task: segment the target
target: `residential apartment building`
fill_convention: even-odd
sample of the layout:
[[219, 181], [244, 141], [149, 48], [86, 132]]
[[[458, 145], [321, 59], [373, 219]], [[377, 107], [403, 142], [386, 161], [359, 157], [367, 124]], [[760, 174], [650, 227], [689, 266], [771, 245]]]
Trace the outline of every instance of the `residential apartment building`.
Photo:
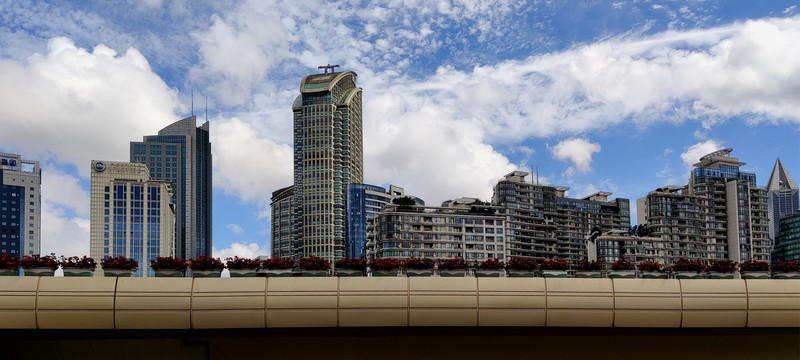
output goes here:
[[539, 260], [550, 258], [575, 262], [586, 258], [586, 240], [594, 229], [604, 232], [627, 232], [630, 228], [630, 207], [629, 200], [620, 198], [609, 201], [610, 192], [599, 192], [580, 199], [566, 198], [566, 192], [570, 188], [531, 183], [524, 180], [528, 173], [523, 171], [515, 171], [508, 174], [495, 186], [492, 204], [500, 208], [505, 217], [507, 246], [505, 254], [509, 257], [524, 257]]
[[[346, 257], [362, 258], [366, 257], [365, 249], [367, 238], [367, 219], [371, 218], [378, 214], [386, 205], [391, 203], [393, 199], [405, 196], [404, 190], [402, 187], [391, 185], [388, 190], [380, 186], [365, 184], [350, 183], [347, 187], [347, 220], [346, 253]], [[408, 197], [419, 205], [424, 205], [424, 201], [415, 197]]]
[[276, 258], [291, 258], [296, 257], [293, 253], [292, 220], [294, 186], [288, 186], [272, 192], [271, 203], [271, 257]]
[[637, 201], [639, 223], [648, 225], [652, 236], [662, 238], [667, 264], [680, 257], [695, 259], [731, 259], [737, 261], [752, 259], [770, 261], [769, 222], [766, 189], [757, 187], [755, 174], [739, 170], [744, 163], [729, 155], [732, 149], [728, 148], [703, 156], [691, 172], [689, 184], [684, 187], [664, 187], [650, 193]]
[[0, 253], [8, 253], [14, 256], [21, 257], [25, 255], [40, 254], [41, 250], [41, 170], [38, 161], [26, 160], [17, 154], [0, 153], [0, 206]]
[[404, 259], [409, 257], [450, 258], [460, 257], [472, 261], [480, 261], [490, 258], [505, 259], [505, 217], [497, 212], [498, 208], [482, 204], [460, 204], [456, 201], [448, 203], [446, 207], [433, 207], [417, 205], [404, 205], [390, 204], [385, 206], [384, 210], [369, 220], [370, 225], [367, 246], [367, 258], [389, 258]]
[[211, 255], [212, 247], [212, 162], [211, 145], [209, 141], [209, 125], [208, 120], [200, 126], [196, 126], [196, 118], [194, 115], [178, 121], [160, 130], [157, 135], [144, 136], [143, 142], [130, 142], [130, 161], [146, 164], [153, 179], [168, 181], [173, 184], [174, 194], [172, 201], [175, 205], [176, 213], [175, 239], [176, 255], [188, 259], [196, 258], [202, 255]]
[[149, 262], [159, 256], [174, 256], [175, 252], [174, 228], [175, 224], [175, 210], [171, 200], [173, 193], [172, 181], [152, 180], [146, 164], [105, 161], [93, 161], [91, 170], [90, 239], [90, 256], [96, 259], [123, 256], [137, 260], [140, 266], [134, 276], [152, 276], [152, 270], [148, 270]]
[[293, 103], [294, 153], [294, 178], [292, 224], [294, 254], [305, 256], [313, 255], [327, 258], [332, 261], [345, 256], [347, 227], [346, 190], [349, 183], [363, 183], [362, 114], [362, 90], [356, 86], [356, 73], [350, 71], [328, 73], [309, 75], [301, 81], [300, 94]]

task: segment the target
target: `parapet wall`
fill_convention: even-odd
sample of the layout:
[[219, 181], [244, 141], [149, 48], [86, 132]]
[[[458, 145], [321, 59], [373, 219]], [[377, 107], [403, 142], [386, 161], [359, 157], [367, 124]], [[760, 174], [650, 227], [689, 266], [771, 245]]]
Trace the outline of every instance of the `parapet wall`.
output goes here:
[[0, 329], [210, 329], [352, 327], [482, 327], [754, 328], [800, 327], [800, 280], [728, 280], [501, 278], [381, 277], [201, 278], [24, 277], [0, 277]]

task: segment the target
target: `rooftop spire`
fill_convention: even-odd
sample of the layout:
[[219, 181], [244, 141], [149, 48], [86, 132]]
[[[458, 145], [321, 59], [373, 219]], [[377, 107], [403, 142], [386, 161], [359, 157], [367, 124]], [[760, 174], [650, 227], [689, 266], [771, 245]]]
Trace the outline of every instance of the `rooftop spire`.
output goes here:
[[786, 189], [798, 189], [798, 187], [792, 178], [786, 170], [783, 165], [779, 158], [776, 161], [776, 162], [768, 182], [767, 187], [767, 191], [770, 191]]

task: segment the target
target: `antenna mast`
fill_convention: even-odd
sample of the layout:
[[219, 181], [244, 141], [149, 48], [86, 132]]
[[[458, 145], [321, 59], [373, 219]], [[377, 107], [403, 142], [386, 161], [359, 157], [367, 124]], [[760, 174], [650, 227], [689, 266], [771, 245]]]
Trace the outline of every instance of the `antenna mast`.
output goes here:
[[194, 116], [193, 105], [193, 89], [192, 87], [191, 94], [191, 115]]
[[205, 119], [207, 123], [208, 120], [208, 115], [207, 98], [207, 94], [205, 97]]

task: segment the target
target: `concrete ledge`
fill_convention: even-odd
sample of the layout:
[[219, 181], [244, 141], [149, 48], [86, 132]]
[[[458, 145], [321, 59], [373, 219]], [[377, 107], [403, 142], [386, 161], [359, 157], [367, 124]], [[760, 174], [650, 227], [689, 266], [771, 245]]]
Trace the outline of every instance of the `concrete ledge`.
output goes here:
[[714, 280], [608, 279], [388, 277], [210, 278], [93, 278], [0, 277], [0, 329], [32, 329], [53, 330], [90, 329], [141, 330], [306, 328], [343, 327], [351, 328], [456, 327], [501, 327], [684, 328], [800, 328], [800, 280]]

